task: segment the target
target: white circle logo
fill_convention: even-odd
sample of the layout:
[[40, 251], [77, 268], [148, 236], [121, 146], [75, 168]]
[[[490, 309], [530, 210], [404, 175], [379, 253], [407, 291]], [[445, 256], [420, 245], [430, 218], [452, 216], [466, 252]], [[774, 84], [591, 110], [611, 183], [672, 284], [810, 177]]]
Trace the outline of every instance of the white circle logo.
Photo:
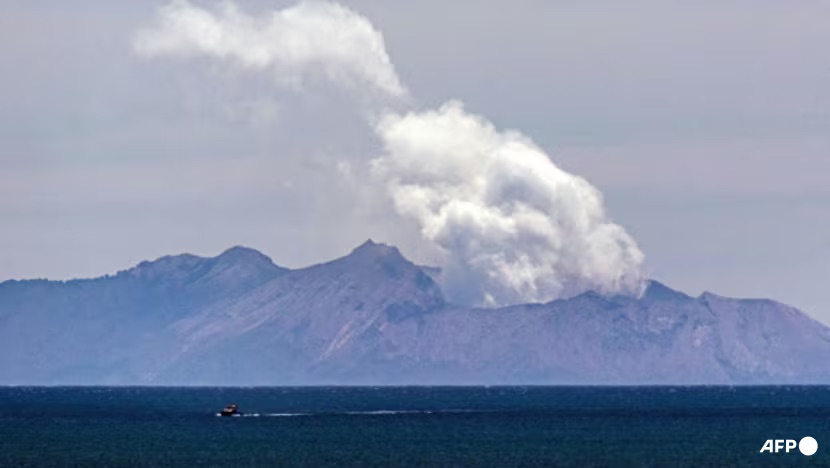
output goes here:
[[806, 456], [811, 456], [816, 453], [818, 446], [817, 440], [812, 437], [807, 436], [801, 439], [798, 445], [798, 447], [802, 454]]

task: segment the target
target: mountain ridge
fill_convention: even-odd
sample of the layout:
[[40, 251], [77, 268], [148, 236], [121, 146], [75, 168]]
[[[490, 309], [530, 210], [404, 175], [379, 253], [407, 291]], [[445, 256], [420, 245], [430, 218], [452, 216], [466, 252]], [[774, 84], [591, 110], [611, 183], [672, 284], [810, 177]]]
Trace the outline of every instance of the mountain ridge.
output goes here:
[[257, 250], [237, 245], [212, 258], [187, 254], [166, 256], [99, 278], [61, 282], [42, 280], [0, 282], [0, 384], [298, 385], [319, 384], [671, 384], [830, 383], [830, 329], [796, 309], [767, 299], [732, 299], [706, 292], [694, 298], [651, 279], [640, 297], [606, 296], [590, 291], [567, 299], [490, 309], [465, 307], [447, 302], [435, 278], [439, 275], [432, 267], [419, 266], [406, 259], [396, 247], [368, 240], [341, 258], [299, 269], [282, 268]]

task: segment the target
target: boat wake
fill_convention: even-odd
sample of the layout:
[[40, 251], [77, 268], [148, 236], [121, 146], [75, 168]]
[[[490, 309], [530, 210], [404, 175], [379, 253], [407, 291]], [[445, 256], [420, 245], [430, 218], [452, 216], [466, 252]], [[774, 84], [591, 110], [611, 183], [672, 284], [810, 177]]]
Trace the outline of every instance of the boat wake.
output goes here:
[[[476, 413], [483, 412], [482, 410], [458, 409], [443, 409], [441, 410], [381, 410], [359, 411], [326, 412], [304, 413], [244, 413], [231, 415], [231, 417], [302, 417], [325, 416], [378, 416], [401, 415], [412, 414], [410, 415], [450, 414]], [[221, 413], [215, 413], [216, 416], [221, 417]]]

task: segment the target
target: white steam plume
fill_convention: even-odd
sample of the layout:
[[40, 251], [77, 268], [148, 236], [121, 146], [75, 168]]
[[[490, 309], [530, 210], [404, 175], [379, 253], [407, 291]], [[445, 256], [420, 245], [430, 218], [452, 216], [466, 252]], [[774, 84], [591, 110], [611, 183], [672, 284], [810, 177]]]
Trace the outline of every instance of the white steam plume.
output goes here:
[[467, 113], [459, 102], [452, 101], [435, 110], [403, 115], [387, 114], [375, 128], [386, 146], [386, 154], [373, 162], [373, 173], [385, 180], [398, 212], [416, 221], [421, 228], [422, 236], [441, 248], [448, 255], [444, 273], [447, 292], [461, 302], [494, 305], [544, 301], [589, 290], [607, 293], [638, 293], [641, 282], [640, 267], [644, 256], [623, 228], [609, 221], [604, 212], [601, 194], [584, 179], [570, 174], [556, 167], [545, 153], [524, 136], [514, 131], [499, 132], [485, 118]]
[[235, 62], [244, 67], [256, 70], [270, 70], [279, 83], [299, 88], [308, 74], [321, 71], [333, 82], [354, 89], [370, 89], [392, 97], [404, 97], [406, 93], [387, 54], [382, 34], [364, 17], [338, 4], [324, 1], [304, 1], [295, 6], [258, 17], [246, 15], [231, 3], [226, 3], [215, 13], [193, 5], [185, 0], [175, 0], [160, 9], [157, 22], [152, 28], [141, 31], [135, 36], [133, 45], [136, 51], [146, 56], [165, 55], [191, 56], [204, 55]]
[[[402, 114], [380, 109], [381, 119], [369, 123], [385, 146], [385, 154], [371, 163], [373, 177], [385, 186], [399, 214], [417, 222], [423, 238], [444, 254], [442, 283], [450, 298], [459, 302], [493, 306], [529, 302], [541, 302], [593, 290], [608, 294], [636, 294], [641, 290], [643, 254], [623, 228], [609, 220], [604, 211], [601, 194], [585, 180], [559, 169], [539, 147], [516, 131], [499, 132], [487, 119], [466, 112], [460, 102], [452, 101], [435, 110]], [[365, 18], [336, 3], [306, 1], [258, 20], [242, 13], [228, 2], [218, 15], [178, 0], [161, 9], [156, 27], [138, 33], [133, 46], [143, 55], [206, 55], [257, 70], [269, 70], [282, 83], [300, 88], [305, 77], [320, 72], [334, 83], [353, 90], [374, 92], [391, 99], [405, 97], [407, 92], [390, 61], [380, 32]]]

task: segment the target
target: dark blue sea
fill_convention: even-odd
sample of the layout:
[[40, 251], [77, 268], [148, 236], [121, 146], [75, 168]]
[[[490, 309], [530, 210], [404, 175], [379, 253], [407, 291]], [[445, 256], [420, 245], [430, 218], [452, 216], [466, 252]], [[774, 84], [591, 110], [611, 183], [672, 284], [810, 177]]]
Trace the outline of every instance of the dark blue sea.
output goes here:
[[[0, 387], [0, 466], [534, 466], [691, 466], [733, 466], [830, 465], [830, 387], [344, 387], [252, 388], [44, 387]], [[818, 441], [818, 452], [808, 458], [795, 449], [787, 453], [758, 453], [767, 439], [799, 439], [810, 435]], [[228, 403], [238, 403], [245, 416], [225, 418], [216, 413]]]

